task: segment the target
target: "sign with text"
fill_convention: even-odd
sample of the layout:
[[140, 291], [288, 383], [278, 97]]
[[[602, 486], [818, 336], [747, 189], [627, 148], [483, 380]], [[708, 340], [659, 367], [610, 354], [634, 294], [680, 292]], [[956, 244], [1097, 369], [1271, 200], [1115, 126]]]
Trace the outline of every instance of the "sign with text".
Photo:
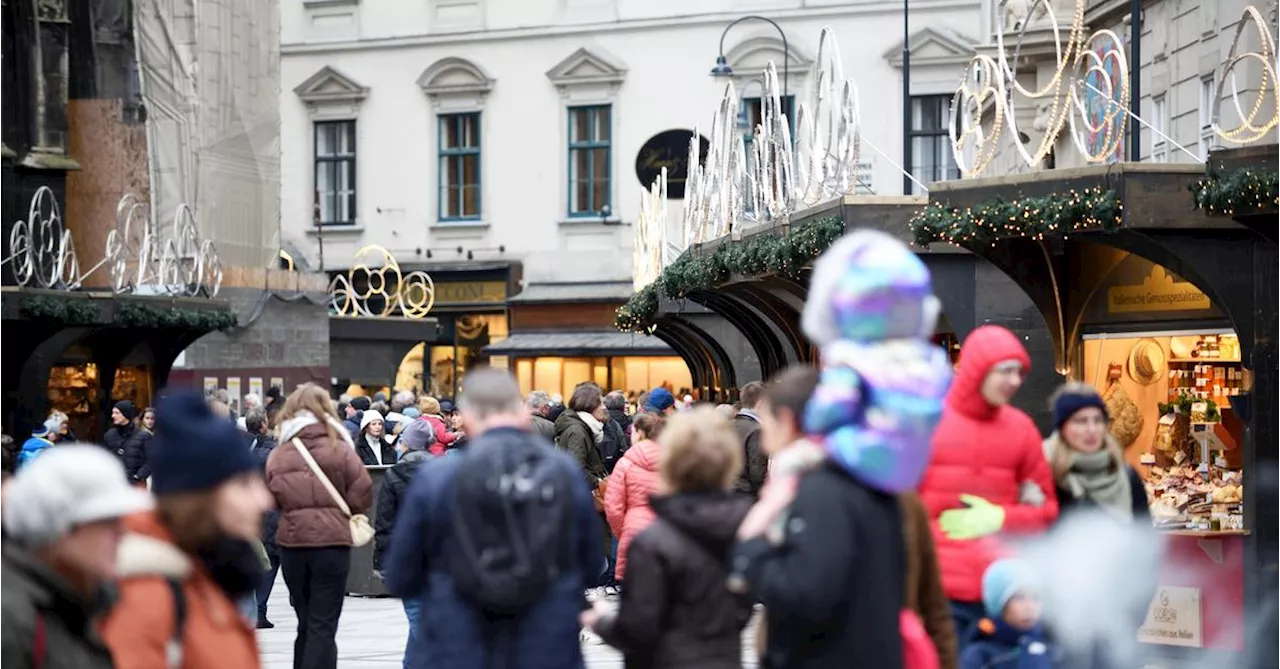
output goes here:
[[1201, 592], [1199, 588], [1172, 586], [1160, 586], [1150, 605], [1145, 623], [1137, 632], [1138, 641], [1157, 644], [1199, 648], [1203, 646], [1203, 635], [1201, 609]]
[[1212, 305], [1208, 296], [1189, 282], [1177, 280], [1160, 266], [1154, 266], [1141, 285], [1132, 286], [1113, 286], [1107, 290], [1107, 305], [1109, 313], [1159, 312], [1164, 311], [1194, 311], [1211, 309]]
[[438, 282], [434, 284], [435, 304], [503, 303], [506, 299], [506, 281], [474, 281], [472, 282]]
[[[647, 140], [638, 152], [635, 165], [636, 173], [642, 187], [647, 191], [659, 176], [663, 167], [667, 168], [667, 199], [683, 199], [685, 194], [685, 186], [689, 170], [688, 157], [693, 132], [689, 130], [670, 130], [659, 133]], [[709, 140], [699, 135], [699, 162], [704, 163], [709, 149]]]

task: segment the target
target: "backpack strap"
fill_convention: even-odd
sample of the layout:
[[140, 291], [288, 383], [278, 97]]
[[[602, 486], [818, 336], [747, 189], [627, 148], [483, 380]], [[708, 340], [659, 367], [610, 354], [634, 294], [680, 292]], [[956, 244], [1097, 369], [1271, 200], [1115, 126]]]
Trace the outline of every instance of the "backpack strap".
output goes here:
[[36, 611], [35, 623], [32, 646], [32, 665], [33, 669], [41, 669], [44, 665], [46, 654], [46, 625], [40, 611]]
[[174, 608], [174, 630], [166, 646], [166, 661], [168, 669], [179, 669], [183, 664], [183, 636], [187, 614], [187, 604], [181, 582], [174, 578], [167, 578], [166, 581], [171, 591]]

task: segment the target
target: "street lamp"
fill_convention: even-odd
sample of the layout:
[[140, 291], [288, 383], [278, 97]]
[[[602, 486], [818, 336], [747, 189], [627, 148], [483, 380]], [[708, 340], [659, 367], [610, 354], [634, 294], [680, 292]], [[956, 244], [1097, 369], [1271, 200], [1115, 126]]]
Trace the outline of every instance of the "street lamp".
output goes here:
[[789, 96], [789, 47], [785, 33], [779, 25], [771, 19], [758, 15], [748, 15], [733, 21], [724, 29], [720, 38], [718, 54], [715, 65], [710, 72], [711, 76], [722, 77], [732, 76], [733, 70], [724, 54], [724, 40], [729, 30], [739, 23], [749, 20], [760, 20], [768, 23], [778, 31], [783, 43], [783, 84], [784, 88], [783, 95], [785, 101]]

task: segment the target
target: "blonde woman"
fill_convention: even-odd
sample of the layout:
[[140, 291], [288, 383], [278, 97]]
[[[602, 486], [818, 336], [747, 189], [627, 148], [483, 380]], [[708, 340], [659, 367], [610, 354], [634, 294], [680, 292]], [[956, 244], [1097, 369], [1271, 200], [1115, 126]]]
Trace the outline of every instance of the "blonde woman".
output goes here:
[[1061, 516], [1065, 517], [1072, 511], [1087, 508], [1099, 510], [1123, 522], [1150, 522], [1149, 504], [1141, 477], [1124, 461], [1122, 447], [1109, 431], [1109, 417], [1104, 400], [1091, 385], [1071, 381], [1059, 388], [1051, 398], [1055, 430], [1044, 442], [1045, 453], [1052, 470]]
[[347, 515], [342, 511], [292, 441], [300, 442], [355, 515], [365, 513], [372, 505], [372, 482], [350, 440], [349, 434], [338, 418], [327, 392], [313, 384], [305, 384], [288, 397], [278, 417], [278, 444], [267, 460], [266, 479], [280, 512], [276, 540], [281, 549], [280, 563], [298, 621], [293, 664], [296, 669], [334, 669], [337, 664], [336, 634], [350, 563], [351, 532]]
[[751, 598], [731, 593], [726, 584], [728, 555], [738, 526], [752, 505], [750, 499], [731, 492], [743, 465], [742, 448], [728, 420], [712, 408], [702, 407], [672, 416], [659, 437], [662, 450], [660, 469], [662, 495], [653, 497], [651, 504], [656, 519], [630, 543], [627, 582], [616, 615], [599, 606], [583, 613], [582, 623], [611, 645], [622, 650], [627, 668], [665, 668], [736, 669], [741, 667], [741, 633], [752, 612]]

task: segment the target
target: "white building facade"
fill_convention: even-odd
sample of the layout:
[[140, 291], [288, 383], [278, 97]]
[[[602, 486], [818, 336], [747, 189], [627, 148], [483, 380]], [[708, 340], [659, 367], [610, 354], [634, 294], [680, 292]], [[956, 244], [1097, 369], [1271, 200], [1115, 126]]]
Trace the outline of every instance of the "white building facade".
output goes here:
[[[591, 304], [601, 315], [588, 323], [570, 320], [575, 328], [609, 331], [614, 307], [631, 293], [633, 227], [647, 183], [637, 175], [637, 161], [646, 142], [663, 131], [707, 129], [729, 79], [744, 99], [741, 120], [744, 131], [759, 115], [760, 73], [772, 60], [790, 95], [803, 100], [822, 28], [830, 25], [839, 40], [846, 75], [857, 81], [861, 97], [863, 149], [861, 191], [891, 196], [902, 192], [902, 79], [903, 3], [896, 1], [762, 0], [291, 0], [281, 5], [281, 239], [301, 266], [343, 272], [359, 249], [372, 244], [386, 249], [403, 266], [427, 269], [437, 282], [437, 312], [450, 305], [440, 277], [466, 278], [465, 271], [482, 263], [518, 265], [503, 296], [508, 330], [491, 327], [491, 339], [562, 326], [552, 307]], [[991, 0], [914, 0], [910, 5], [914, 147], [905, 162], [923, 183], [957, 176], [946, 135], [947, 106], [965, 64], [990, 30]], [[723, 33], [723, 53], [733, 75], [712, 77]], [[760, 15], [778, 24], [750, 18], [724, 31], [737, 18]], [[679, 220], [680, 202], [672, 201], [672, 219]], [[588, 285], [583, 296], [570, 286]]]

